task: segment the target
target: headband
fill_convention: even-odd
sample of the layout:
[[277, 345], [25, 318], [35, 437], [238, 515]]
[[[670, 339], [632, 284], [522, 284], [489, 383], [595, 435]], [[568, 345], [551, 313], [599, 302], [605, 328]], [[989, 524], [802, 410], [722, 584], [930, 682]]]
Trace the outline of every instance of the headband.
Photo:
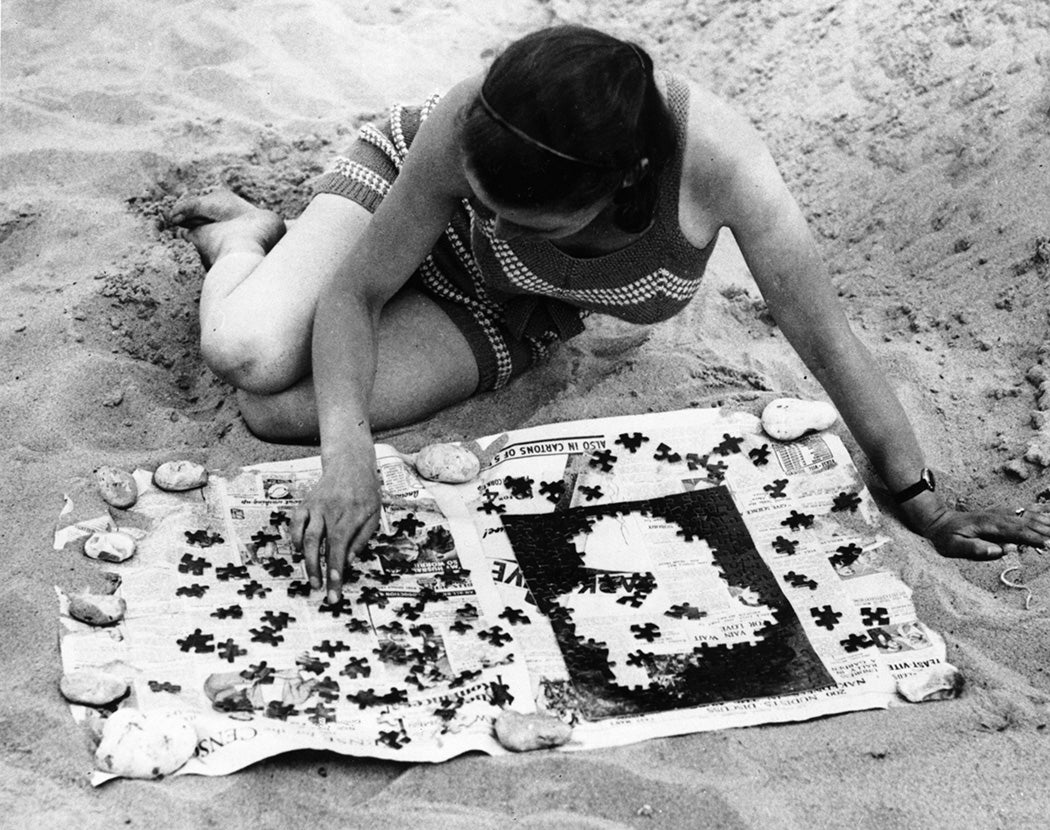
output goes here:
[[[484, 95], [484, 83], [478, 93], [479, 102], [488, 115], [502, 127], [526, 143], [531, 145], [559, 158], [578, 164], [598, 169], [611, 170], [623, 170], [623, 165], [598, 162], [585, 159], [563, 152], [537, 139], [505, 119], [493, 108]], [[648, 73], [645, 62], [638, 47], [632, 43], [626, 42], [637, 58], [643, 73]]]

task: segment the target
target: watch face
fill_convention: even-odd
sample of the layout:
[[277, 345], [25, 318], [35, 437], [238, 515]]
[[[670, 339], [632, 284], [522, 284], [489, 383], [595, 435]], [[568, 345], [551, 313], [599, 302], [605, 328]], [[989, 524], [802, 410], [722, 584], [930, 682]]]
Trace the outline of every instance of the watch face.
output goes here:
[[934, 475], [931, 469], [927, 468], [923, 468], [921, 475], [921, 479], [927, 486], [929, 490], [934, 491], [936, 485]]

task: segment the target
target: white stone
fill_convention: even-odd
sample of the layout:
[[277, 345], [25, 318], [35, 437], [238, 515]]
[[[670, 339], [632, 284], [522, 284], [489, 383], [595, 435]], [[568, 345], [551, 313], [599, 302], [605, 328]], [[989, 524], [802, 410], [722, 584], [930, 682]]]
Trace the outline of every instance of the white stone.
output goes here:
[[135, 480], [131, 473], [111, 466], [102, 466], [95, 470], [96, 482], [103, 500], [114, 507], [125, 509], [134, 505], [138, 497], [138, 488]]
[[86, 591], [77, 594], [69, 595], [68, 600], [68, 612], [71, 617], [94, 626], [104, 626], [111, 625], [123, 619], [126, 609], [126, 601], [111, 594], [96, 594]]
[[102, 771], [129, 778], [158, 778], [178, 770], [194, 755], [197, 741], [196, 731], [190, 719], [184, 712], [173, 709], [159, 709], [146, 712], [131, 708], [122, 708], [108, 718], [103, 727], [101, 741], [95, 753], [96, 766]]
[[539, 712], [526, 714], [507, 709], [502, 711], [495, 721], [494, 726], [497, 739], [504, 748], [517, 752], [551, 748], [563, 745], [571, 739], [572, 727], [554, 715]]
[[208, 472], [203, 465], [186, 460], [164, 462], [154, 471], [152, 479], [154, 484], [159, 488], [167, 491], [180, 492], [202, 487], [208, 482]]
[[468, 449], [457, 444], [439, 443], [426, 446], [416, 454], [414, 461], [417, 472], [423, 479], [448, 483], [464, 483], [476, 478], [480, 471], [480, 461], [477, 455]]
[[828, 428], [834, 424], [838, 417], [836, 409], [829, 403], [821, 401], [811, 401], [792, 398], [778, 398], [767, 404], [762, 413], [761, 419], [763, 428], [770, 437], [782, 441], [791, 441], [808, 433], [820, 431]]
[[103, 531], [92, 534], [84, 543], [84, 554], [90, 558], [108, 562], [117, 563], [130, 559], [136, 553], [136, 540], [128, 534], [121, 531]]
[[956, 667], [947, 663], [940, 663], [897, 681], [897, 692], [910, 702], [917, 703], [926, 701], [954, 699], [960, 695], [965, 684], [963, 675]]
[[63, 674], [59, 684], [62, 695], [70, 702], [94, 707], [105, 706], [126, 696], [129, 690], [129, 684], [121, 678], [98, 669], [85, 668]]

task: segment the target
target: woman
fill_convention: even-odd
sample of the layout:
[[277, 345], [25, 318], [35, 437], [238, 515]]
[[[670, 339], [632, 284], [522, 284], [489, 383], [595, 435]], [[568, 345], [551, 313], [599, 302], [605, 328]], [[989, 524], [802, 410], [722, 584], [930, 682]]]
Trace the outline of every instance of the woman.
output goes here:
[[668, 318], [689, 302], [720, 229], [729, 227], [780, 329], [825, 389], [890, 490], [898, 495], [907, 522], [949, 556], [995, 559], [1017, 544], [1044, 545], [1050, 537], [1050, 521], [1036, 504], [1019, 513], [949, 511], [935, 491], [910, 425], [896, 397], [844, 318], [803, 217], [755, 130], [712, 94], [655, 71], [648, 55], [637, 46], [579, 26], [562, 26], [536, 32], [510, 45], [483, 76], [469, 78], [421, 108], [395, 108], [383, 128], [365, 127], [350, 158], [340, 159], [294, 227], [228, 193], [182, 199], [171, 215], [209, 267], [201, 298], [202, 352], [210, 367], [240, 390], [242, 413], [252, 430], [265, 439], [321, 441], [323, 477], [298, 510], [292, 528], [315, 588], [322, 585], [322, 539], [327, 541], [329, 601], [339, 598], [343, 566], [375, 532], [379, 505], [371, 430], [415, 421], [474, 393], [497, 387], [545, 356], [554, 342], [580, 332], [584, 314], [598, 311], [645, 324]]

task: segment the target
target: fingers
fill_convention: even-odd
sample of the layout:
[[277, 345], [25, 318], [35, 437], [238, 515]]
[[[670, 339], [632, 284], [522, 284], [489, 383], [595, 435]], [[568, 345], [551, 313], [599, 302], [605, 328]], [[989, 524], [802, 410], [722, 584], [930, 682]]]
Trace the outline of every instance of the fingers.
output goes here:
[[339, 602], [342, 597], [343, 579], [348, 563], [359, 555], [378, 528], [379, 522], [379, 509], [377, 505], [374, 511], [368, 515], [357, 527], [351, 538], [344, 545], [341, 541], [335, 546], [330, 539], [327, 564], [327, 591], [326, 598], [330, 605]]

